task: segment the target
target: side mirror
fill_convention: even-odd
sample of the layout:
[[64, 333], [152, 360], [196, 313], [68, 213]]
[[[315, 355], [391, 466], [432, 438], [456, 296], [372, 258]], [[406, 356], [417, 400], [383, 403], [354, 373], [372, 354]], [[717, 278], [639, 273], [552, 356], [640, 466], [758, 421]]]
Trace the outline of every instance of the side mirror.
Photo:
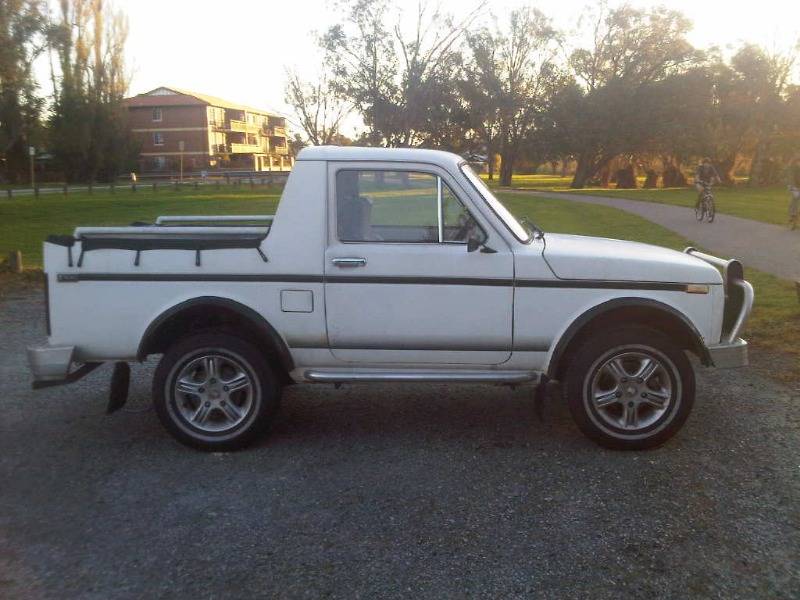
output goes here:
[[479, 249], [481, 245], [480, 241], [476, 237], [471, 237], [467, 239], [467, 252], [473, 252]]

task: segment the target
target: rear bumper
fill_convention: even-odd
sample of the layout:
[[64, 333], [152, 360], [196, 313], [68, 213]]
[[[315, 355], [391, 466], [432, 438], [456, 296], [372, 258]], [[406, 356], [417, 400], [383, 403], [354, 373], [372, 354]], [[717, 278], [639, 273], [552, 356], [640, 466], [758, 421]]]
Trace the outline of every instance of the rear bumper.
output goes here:
[[714, 366], [720, 368], [735, 368], [747, 366], [749, 364], [748, 355], [748, 345], [746, 341], [741, 338], [737, 338], [731, 342], [708, 347], [707, 349]]
[[48, 345], [37, 347], [28, 347], [27, 352], [28, 362], [34, 381], [57, 381], [65, 379], [69, 373], [69, 369], [72, 363], [72, 357], [74, 353], [74, 346], [53, 346]]
[[36, 389], [72, 383], [80, 379], [104, 363], [98, 362], [89, 362], [81, 364], [76, 370], [70, 371], [73, 362], [74, 346], [49, 346], [29, 347], [27, 351], [29, 364], [33, 377], [33, 388]]

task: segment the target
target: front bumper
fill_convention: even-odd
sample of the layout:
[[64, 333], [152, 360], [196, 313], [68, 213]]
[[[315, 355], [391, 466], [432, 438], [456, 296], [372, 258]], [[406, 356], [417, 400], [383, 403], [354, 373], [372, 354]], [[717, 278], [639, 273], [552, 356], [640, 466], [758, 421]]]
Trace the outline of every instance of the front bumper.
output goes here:
[[720, 368], [735, 368], [747, 366], [749, 364], [748, 355], [748, 343], [741, 338], [737, 338], [731, 342], [708, 347], [707, 348], [709, 356], [715, 367]]

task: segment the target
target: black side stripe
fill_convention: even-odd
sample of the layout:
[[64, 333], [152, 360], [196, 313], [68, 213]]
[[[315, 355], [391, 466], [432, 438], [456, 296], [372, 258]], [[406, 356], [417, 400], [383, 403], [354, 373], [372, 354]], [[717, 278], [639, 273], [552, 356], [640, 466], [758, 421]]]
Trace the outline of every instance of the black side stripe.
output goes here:
[[93, 273], [58, 274], [57, 278], [59, 282], [102, 281], [115, 281], [128, 282], [135, 281], [158, 282], [267, 282], [290, 283], [320, 283], [324, 280], [322, 276], [308, 275], [292, 275], [278, 274], [272, 275], [250, 274], [161, 274], [157, 273], [151, 274], [127, 273], [115, 274]]
[[118, 273], [63, 273], [56, 276], [59, 282], [101, 281], [142, 282], [245, 282], [310, 283], [373, 284], [438, 285], [453, 285], [534, 288], [639, 290], [686, 291], [688, 284], [674, 282], [624, 281], [561, 279], [549, 280], [527, 279], [515, 280], [503, 278], [435, 277], [389, 276], [298, 275], [288, 274], [202, 274]]
[[408, 284], [486, 286], [509, 287], [513, 286], [513, 279], [497, 278], [444, 277], [436, 277], [392, 276], [350, 276], [333, 275], [325, 277], [326, 283], [354, 283], [377, 284]]
[[547, 280], [526, 280], [522, 279], [515, 282], [515, 287], [526, 288], [552, 288], [593, 289], [615, 289], [638, 290], [655, 290], [678, 291], [685, 292], [688, 284], [684, 283], [672, 282], [630, 281], [600, 280], [585, 280], [577, 279], [569, 280], [565, 279]]

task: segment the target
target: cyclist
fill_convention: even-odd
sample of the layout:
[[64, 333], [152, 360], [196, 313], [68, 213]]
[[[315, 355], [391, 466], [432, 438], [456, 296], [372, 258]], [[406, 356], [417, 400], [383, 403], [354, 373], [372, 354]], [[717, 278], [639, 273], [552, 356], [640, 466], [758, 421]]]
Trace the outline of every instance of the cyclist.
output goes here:
[[789, 221], [793, 230], [797, 227], [798, 215], [798, 210], [800, 207], [800, 158], [795, 158], [790, 165], [788, 173], [788, 186], [792, 196], [789, 208]]
[[721, 179], [716, 169], [713, 165], [710, 158], [705, 157], [696, 169], [694, 181], [698, 196], [695, 208], [699, 207], [703, 197], [704, 189], [711, 186], [716, 183], [720, 183]]

